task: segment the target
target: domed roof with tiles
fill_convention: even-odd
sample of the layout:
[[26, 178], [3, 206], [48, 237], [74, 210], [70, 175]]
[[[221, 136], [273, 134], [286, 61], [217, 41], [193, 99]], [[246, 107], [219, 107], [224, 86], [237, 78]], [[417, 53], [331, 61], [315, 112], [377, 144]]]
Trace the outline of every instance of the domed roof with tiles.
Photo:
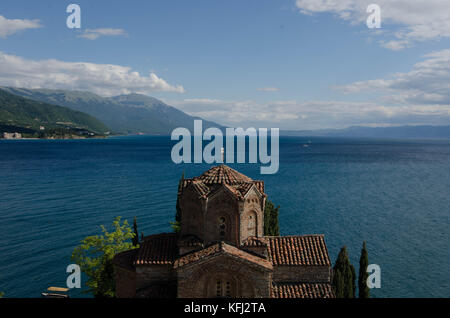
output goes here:
[[198, 177], [194, 178], [195, 180], [199, 180], [206, 184], [218, 184], [225, 183], [230, 185], [234, 185], [244, 183], [250, 183], [254, 180], [225, 165], [219, 165], [221, 166], [216, 166], [208, 170]]
[[187, 186], [192, 186], [202, 199], [212, 195], [222, 187], [222, 186], [226, 188], [240, 200], [243, 200], [245, 196], [254, 185], [260, 193], [265, 196], [264, 189], [264, 181], [258, 180], [254, 180], [225, 165], [219, 165], [211, 168], [199, 176], [191, 179], [183, 179], [179, 191], [179, 196]]

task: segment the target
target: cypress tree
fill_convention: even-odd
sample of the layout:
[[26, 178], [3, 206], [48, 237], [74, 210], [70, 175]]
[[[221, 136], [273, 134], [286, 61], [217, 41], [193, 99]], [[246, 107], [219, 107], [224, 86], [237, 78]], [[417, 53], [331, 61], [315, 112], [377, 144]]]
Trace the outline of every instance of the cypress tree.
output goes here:
[[278, 218], [279, 212], [279, 206], [276, 207], [278, 208], [272, 209], [271, 218], [270, 220], [271, 222], [270, 226], [272, 233], [273, 236], [279, 236], [279, 222]]
[[275, 208], [275, 207], [271, 201], [267, 199], [265, 204], [264, 213], [264, 235], [271, 236], [278, 236], [279, 234], [279, 222], [278, 218], [279, 212], [280, 207]]
[[348, 256], [347, 250], [345, 246], [343, 246], [340, 251], [337, 258], [335, 265], [333, 268], [334, 273], [332, 285], [333, 285], [333, 290], [337, 298], [354, 298], [355, 296], [356, 285], [355, 281], [356, 277], [355, 270], [353, 266], [350, 262]]
[[135, 215], [133, 223], [134, 236], [132, 240], [133, 246], [137, 246], [139, 243], [139, 238], [137, 224], [137, 219]]
[[361, 250], [361, 253], [359, 265], [358, 289], [359, 289], [359, 298], [370, 298], [370, 292], [367, 283], [368, 276], [367, 269], [369, 263], [368, 258], [368, 254], [366, 246], [366, 242], [364, 240], [363, 245], [363, 246]]
[[176, 205], [176, 209], [175, 220], [174, 222], [170, 222], [172, 229], [173, 227], [174, 232], [178, 232], [180, 231], [181, 221], [181, 209], [179, 201], [179, 197], [181, 193], [184, 179], [184, 171], [179, 181], [178, 188], [177, 198]]

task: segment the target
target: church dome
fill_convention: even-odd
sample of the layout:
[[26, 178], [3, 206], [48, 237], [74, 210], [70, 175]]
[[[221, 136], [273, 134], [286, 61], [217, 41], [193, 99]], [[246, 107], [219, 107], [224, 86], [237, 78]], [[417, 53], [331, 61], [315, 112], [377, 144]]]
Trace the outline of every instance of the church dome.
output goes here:
[[254, 181], [252, 179], [226, 165], [222, 165], [213, 167], [205, 172], [200, 176], [195, 178], [195, 180], [199, 180], [206, 184], [219, 184], [226, 183], [224, 184], [234, 185], [244, 183], [250, 183]]

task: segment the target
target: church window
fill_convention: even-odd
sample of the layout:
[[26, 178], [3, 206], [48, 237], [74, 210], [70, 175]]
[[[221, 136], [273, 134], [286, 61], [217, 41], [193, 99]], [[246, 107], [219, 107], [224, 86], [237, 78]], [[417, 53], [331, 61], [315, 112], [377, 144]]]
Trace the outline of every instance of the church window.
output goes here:
[[225, 283], [222, 279], [218, 279], [216, 282], [216, 297], [232, 297], [232, 285], [230, 281], [225, 281]]
[[255, 236], [257, 235], [256, 230], [257, 219], [256, 214], [255, 212], [251, 212], [249, 215], [248, 220], [248, 224], [247, 229], [249, 237], [250, 236]]
[[226, 221], [224, 217], [221, 217], [219, 220], [219, 231], [220, 239], [224, 239], [225, 238], [226, 228]]
[[231, 297], [231, 284], [230, 282], [226, 282], [226, 294], [225, 292], [226, 297]]
[[220, 280], [219, 279], [216, 283], [216, 296], [218, 297], [222, 297], [222, 285]]

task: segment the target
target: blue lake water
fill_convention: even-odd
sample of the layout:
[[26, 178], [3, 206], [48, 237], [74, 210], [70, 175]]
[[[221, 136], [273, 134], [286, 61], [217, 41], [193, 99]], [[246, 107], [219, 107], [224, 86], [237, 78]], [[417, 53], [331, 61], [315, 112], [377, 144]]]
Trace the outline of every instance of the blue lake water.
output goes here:
[[[363, 240], [367, 241], [370, 262], [381, 266], [381, 289], [371, 291], [374, 297], [450, 297], [450, 141], [417, 141], [315, 138], [291, 138], [280, 139], [280, 171], [273, 175], [259, 175], [259, 165], [234, 164], [230, 166], [255, 179], [263, 179], [266, 184], [266, 192], [274, 203], [280, 206], [281, 235], [324, 233], [333, 263], [341, 246], [346, 245], [357, 271], [360, 250]], [[187, 178], [199, 175], [211, 166], [204, 164], [177, 165], [171, 162], [170, 153], [172, 144], [168, 137], [120, 137], [101, 140], [38, 140], [0, 141], [0, 290], [8, 297], [38, 297], [48, 286], [64, 286], [67, 276], [65, 272], [72, 250], [84, 237], [100, 233], [100, 224], [109, 225], [115, 216], [121, 216], [131, 221], [137, 215], [139, 228], [145, 235], [171, 230], [168, 222], [174, 218], [178, 179], [184, 170]], [[300, 146], [309, 140], [311, 144], [307, 148]], [[80, 292], [72, 292], [73, 296], [81, 296]]]

